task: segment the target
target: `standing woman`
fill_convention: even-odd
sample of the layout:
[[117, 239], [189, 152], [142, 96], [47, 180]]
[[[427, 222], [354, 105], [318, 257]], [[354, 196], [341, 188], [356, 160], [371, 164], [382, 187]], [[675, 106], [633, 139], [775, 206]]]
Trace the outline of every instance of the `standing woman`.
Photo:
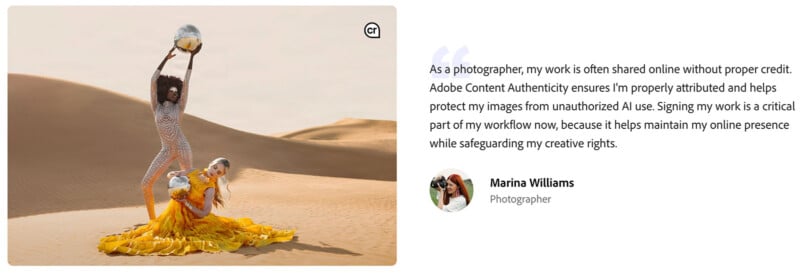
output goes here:
[[155, 157], [141, 182], [141, 186], [150, 219], [155, 219], [154, 198], [152, 188], [157, 179], [162, 176], [172, 162], [177, 159], [181, 169], [187, 170], [192, 168], [192, 154], [190, 145], [180, 129], [180, 120], [185, 109], [188, 97], [188, 87], [193, 64], [193, 57], [203, 48], [201, 43], [191, 54], [187, 70], [183, 81], [178, 77], [162, 75], [160, 73], [167, 61], [176, 55], [172, 53], [177, 47], [172, 48], [153, 74], [151, 82], [151, 105], [162, 146], [160, 151]]

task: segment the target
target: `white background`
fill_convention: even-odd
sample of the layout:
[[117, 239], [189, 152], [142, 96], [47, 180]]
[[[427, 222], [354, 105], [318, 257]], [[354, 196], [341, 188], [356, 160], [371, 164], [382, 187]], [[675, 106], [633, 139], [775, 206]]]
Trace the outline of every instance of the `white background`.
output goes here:
[[[231, 270], [310, 271], [460, 271], [469, 269], [507, 271], [574, 272], [798, 272], [799, 243], [797, 155], [799, 151], [797, 130], [747, 133], [698, 133], [676, 132], [639, 133], [607, 132], [622, 146], [617, 150], [521, 152], [433, 151], [428, 148], [428, 121], [439, 118], [427, 114], [428, 102], [443, 100], [426, 92], [432, 80], [427, 73], [434, 51], [445, 45], [452, 51], [466, 45], [470, 51], [465, 60], [477, 64], [661, 64], [789, 64], [799, 69], [797, 31], [798, 19], [794, 5], [760, 2], [751, 4], [676, 2], [649, 4], [634, 2], [593, 3], [589, 2], [530, 3], [520, 7], [509, 3], [469, 4], [460, 2], [435, 3], [422, 2], [418, 4], [397, 3], [398, 33], [398, 237], [397, 265], [384, 267], [277, 267], [265, 269], [246, 267], [152, 268], [120, 267], [113, 270], [205, 271]], [[536, 177], [540, 176], [564, 177], [576, 180], [576, 188], [553, 193], [553, 204], [533, 207], [491, 206], [488, 202], [489, 193], [525, 194], [531, 189], [508, 190], [488, 189], [489, 177]], [[456, 168], [469, 173], [475, 184], [474, 203], [459, 213], [442, 213], [431, 204], [427, 186], [431, 177], [444, 168]], [[711, 114], [708, 119], [785, 120], [799, 126], [797, 112], [778, 114]], [[798, 76], [769, 78], [780, 86], [779, 100], [798, 100]], [[564, 119], [640, 118], [627, 115], [586, 116], [565, 114]], [[52, 271], [52, 267], [11, 267], [15, 271]], [[110, 270], [103, 267], [67, 267], [67, 271]], [[484, 101], [490, 97], [477, 95], [464, 100]], [[559, 120], [563, 116], [546, 116], [541, 118]], [[560, 137], [564, 134], [545, 134], [541, 137]], [[6, 257], [5, 243], [0, 256]], [[450, 133], [462, 137], [469, 133]]]

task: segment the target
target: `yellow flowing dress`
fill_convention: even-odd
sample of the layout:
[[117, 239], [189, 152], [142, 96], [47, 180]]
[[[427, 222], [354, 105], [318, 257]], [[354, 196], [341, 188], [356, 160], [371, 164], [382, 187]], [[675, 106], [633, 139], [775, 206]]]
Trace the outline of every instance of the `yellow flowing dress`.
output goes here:
[[[268, 245], [275, 242], [286, 242], [292, 240], [295, 230], [276, 230], [269, 226], [256, 224], [249, 218], [234, 219], [215, 215], [211, 213], [202, 218], [198, 218], [186, 207], [174, 200], [170, 200], [168, 206], [161, 215], [147, 224], [121, 234], [110, 235], [100, 239], [99, 250], [108, 254], [117, 253], [132, 255], [184, 255], [195, 251], [214, 252], [226, 251], [230, 252], [238, 250], [242, 246], [253, 246], [258, 247]], [[205, 190], [210, 187], [217, 189], [217, 179], [211, 179], [207, 182], [202, 181], [199, 176], [201, 172], [199, 169], [187, 174], [191, 187], [187, 200], [197, 208], [203, 208]]]

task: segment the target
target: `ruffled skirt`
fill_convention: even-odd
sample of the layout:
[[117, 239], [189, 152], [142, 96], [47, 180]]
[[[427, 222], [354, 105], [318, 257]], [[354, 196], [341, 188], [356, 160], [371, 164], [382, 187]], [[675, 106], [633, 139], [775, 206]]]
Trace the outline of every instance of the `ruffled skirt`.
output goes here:
[[156, 219], [151, 221], [147, 224], [120, 234], [106, 236], [99, 241], [98, 250], [109, 254], [116, 253], [131, 255], [184, 255], [188, 253], [200, 251], [208, 252], [235, 251], [244, 246], [261, 247], [272, 243], [291, 241], [296, 230], [277, 230], [269, 226], [256, 224], [249, 218], [242, 218], [234, 219], [210, 214], [203, 218], [196, 218], [187, 208], [171, 199], [166, 210]]

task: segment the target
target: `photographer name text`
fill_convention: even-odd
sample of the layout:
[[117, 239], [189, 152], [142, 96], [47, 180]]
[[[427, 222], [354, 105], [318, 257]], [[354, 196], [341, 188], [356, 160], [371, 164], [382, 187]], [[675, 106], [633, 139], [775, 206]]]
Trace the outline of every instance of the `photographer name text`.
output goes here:
[[571, 188], [575, 186], [574, 180], [561, 180], [548, 177], [543, 178], [514, 179], [514, 178], [509, 179], [491, 178], [490, 181], [490, 187], [512, 188], [517, 187], [547, 188]]

